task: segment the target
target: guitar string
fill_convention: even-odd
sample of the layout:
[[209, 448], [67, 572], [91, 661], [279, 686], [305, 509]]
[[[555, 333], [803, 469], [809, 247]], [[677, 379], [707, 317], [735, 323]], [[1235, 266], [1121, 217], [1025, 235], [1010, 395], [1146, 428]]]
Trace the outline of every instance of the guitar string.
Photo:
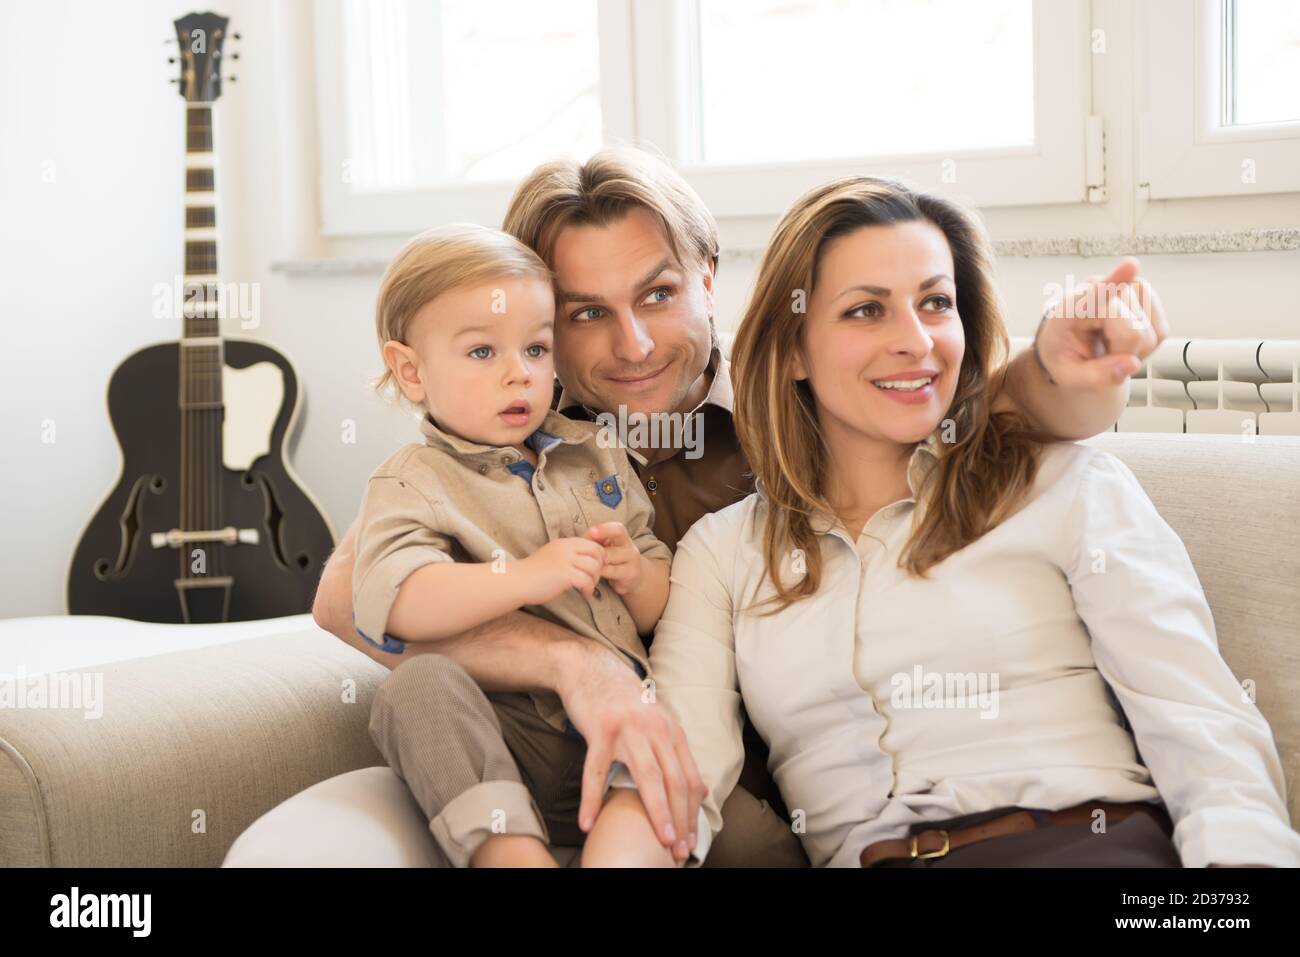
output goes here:
[[[179, 385], [180, 416], [182, 425], [181, 483], [181, 530], [182, 536], [179, 552], [179, 577], [182, 581], [188, 578], [188, 542], [184, 536], [191, 529], [192, 471], [190, 461], [190, 431], [191, 421], [190, 394], [192, 370], [185, 342], [190, 332], [188, 318], [186, 314], [188, 302], [187, 284], [183, 279], [182, 288], [182, 341], [179, 347], [179, 370], [181, 377]], [[185, 251], [185, 275], [189, 274], [188, 247]], [[186, 152], [189, 146], [188, 137], [189, 112], [187, 107]], [[187, 193], [189, 172], [187, 163]], [[187, 599], [181, 595], [182, 604]]]
[[[178, 401], [180, 408], [181, 431], [180, 476], [179, 488], [180, 504], [180, 523], [182, 531], [188, 528], [189, 493], [190, 471], [188, 466], [189, 434], [189, 423], [186, 392], [188, 388], [188, 371], [186, 367], [187, 359], [183, 343], [178, 350]], [[178, 577], [184, 580], [186, 571], [185, 550], [182, 544], [179, 557]], [[185, 331], [185, 322], [183, 313], [183, 334]]]

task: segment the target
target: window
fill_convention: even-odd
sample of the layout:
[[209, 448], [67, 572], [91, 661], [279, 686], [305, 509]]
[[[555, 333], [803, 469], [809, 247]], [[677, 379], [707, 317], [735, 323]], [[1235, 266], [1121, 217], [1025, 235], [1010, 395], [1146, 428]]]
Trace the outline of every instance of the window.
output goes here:
[[571, 0], [553, 5], [527, 0], [318, 0], [315, 6], [322, 210], [326, 235], [407, 232], [438, 222], [465, 220], [496, 224], [504, 213], [512, 185], [541, 161], [563, 156], [586, 157], [610, 139], [630, 138], [630, 65], [604, 53], [628, 47], [625, 4], [601, 0]]
[[[1029, 0], [915, 0], [902, 4], [880, 0], [789, 2], [785, 0], [702, 0], [699, 6], [700, 134], [693, 159], [711, 163], [781, 162], [1030, 146], [1034, 143], [1032, 6]], [[941, 33], [930, 29], [936, 22], [945, 25]]]
[[601, 146], [601, 122], [595, 0], [544, 5], [531, 0], [443, 0], [429, 4], [404, 0], [347, 0], [342, 4], [348, 157], [353, 160], [352, 183], [358, 191], [421, 187], [462, 180], [477, 181], [520, 177], [542, 160], [557, 155], [586, 156]]
[[1144, 37], [1147, 94], [1141, 119], [1140, 180], [1154, 199], [1300, 191], [1300, 6], [1290, 0], [1154, 0], [1139, 7], [1139, 31]]
[[609, 142], [651, 143], [677, 164], [718, 217], [775, 215], [812, 185], [846, 174], [895, 174], [981, 205], [1078, 202], [1087, 199], [1088, 147], [1101, 144], [1088, 138], [1088, 3], [1083, 0], [669, 0], [572, 0], [550, 4], [527, 0], [316, 0], [322, 205], [327, 235], [406, 231], [441, 221], [499, 222], [515, 183], [537, 163], [560, 155], [583, 158]]
[[1223, 4], [1223, 63], [1224, 84], [1223, 125], [1227, 126], [1300, 121], [1300, 10], [1294, 0], [1229, 0]]

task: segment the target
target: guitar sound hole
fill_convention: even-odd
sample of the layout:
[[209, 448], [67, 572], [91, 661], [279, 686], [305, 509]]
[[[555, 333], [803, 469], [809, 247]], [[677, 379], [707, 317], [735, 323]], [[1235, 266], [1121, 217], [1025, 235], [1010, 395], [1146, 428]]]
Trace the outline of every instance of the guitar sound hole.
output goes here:
[[244, 475], [250, 484], [257, 482], [263, 489], [266, 510], [264, 516], [265, 528], [273, 559], [281, 568], [290, 569], [290, 557], [283, 546], [285, 514], [274, 489], [268, 477], [262, 474], [255, 475], [250, 471]]

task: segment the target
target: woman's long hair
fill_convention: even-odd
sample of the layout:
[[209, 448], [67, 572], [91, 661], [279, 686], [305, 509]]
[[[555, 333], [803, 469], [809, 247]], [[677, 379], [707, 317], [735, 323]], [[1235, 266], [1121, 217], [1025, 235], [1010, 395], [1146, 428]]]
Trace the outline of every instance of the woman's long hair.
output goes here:
[[[811, 298], [821, 254], [829, 242], [863, 227], [924, 219], [943, 231], [954, 259], [956, 302], [967, 342], [944, 438], [935, 467], [919, 492], [913, 532], [899, 560], [909, 573], [924, 577], [930, 568], [991, 530], [1010, 514], [1033, 482], [1041, 436], [1033, 434], [1019, 415], [991, 412], [991, 398], [1003, 388], [1008, 342], [993, 276], [991, 247], [979, 222], [954, 201], [887, 179], [854, 176], [827, 184], [806, 193], [780, 221], [762, 260], [752, 296], [736, 334], [731, 361], [735, 397], [734, 418], [739, 440], [764, 494], [767, 508], [764, 538], [765, 565], [777, 593], [762, 604], [775, 603], [769, 615], [818, 592], [822, 573], [821, 551], [810, 520], [816, 511], [834, 514], [824, 494], [829, 458], [809, 382], [793, 378], [792, 362], [803, 340], [804, 314], [794, 306]], [[783, 580], [781, 558], [797, 551], [802, 554], [806, 572], [792, 584]]]

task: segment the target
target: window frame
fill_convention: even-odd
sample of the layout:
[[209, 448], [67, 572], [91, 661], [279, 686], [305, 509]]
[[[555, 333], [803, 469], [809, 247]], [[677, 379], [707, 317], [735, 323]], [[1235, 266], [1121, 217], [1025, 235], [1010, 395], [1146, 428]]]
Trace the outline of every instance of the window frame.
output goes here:
[[[1139, 48], [1146, 50], [1146, 97], [1139, 119], [1139, 181], [1150, 199], [1251, 195], [1300, 191], [1300, 121], [1232, 127], [1219, 126], [1225, 94], [1220, 58], [1224, 33], [1223, 0], [1152, 0], [1140, 8], [1138, 26]], [[1254, 161], [1255, 182], [1247, 181], [1243, 175], [1246, 160]]]

